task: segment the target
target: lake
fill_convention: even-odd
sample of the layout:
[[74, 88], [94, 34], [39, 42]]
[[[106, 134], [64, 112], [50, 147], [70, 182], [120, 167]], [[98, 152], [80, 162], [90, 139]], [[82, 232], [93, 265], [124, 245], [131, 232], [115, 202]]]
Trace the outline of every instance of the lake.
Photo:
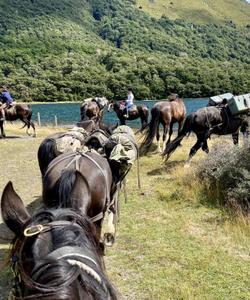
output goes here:
[[[42, 125], [49, 124], [55, 124], [55, 114], [57, 117], [58, 125], [67, 125], [74, 124], [80, 120], [80, 103], [53, 103], [51, 104], [32, 104], [33, 116], [33, 120], [37, 122], [37, 114], [40, 113], [41, 123]], [[202, 107], [206, 106], [208, 102], [208, 98], [198, 98], [192, 99], [186, 98], [184, 100], [187, 110], [187, 114], [188, 114]], [[105, 111], [104, 114], [104, 122], [107, 124], [115, 124], [118, 120], [117, 116], [113, 111], [109, 112]], [[135, 101], [135, 104], [146, 104], [151, 110], [152, 106], [158, 101], [142, 100], [140, 101]], [[133, 121], [129, 121], [128, 124], [133, 127], [140, 127], [140, 120], [138, 119]]]

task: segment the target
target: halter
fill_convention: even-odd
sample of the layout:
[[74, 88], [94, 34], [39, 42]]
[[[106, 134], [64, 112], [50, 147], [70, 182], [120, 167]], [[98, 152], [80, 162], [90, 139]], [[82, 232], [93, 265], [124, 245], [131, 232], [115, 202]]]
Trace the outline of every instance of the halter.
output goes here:
[[[71, 266], [78, 266], [82, 270], [88, 274], [98, 282], [106, 292], [108, 291], [101, 277], [98, 273], [94, 268], [98, 269], [101, 273], [100, 267], [87, 247], [84, 249], [80, 247], [76, 246], [64, 246], [53, 251], [48, 254], [44, 259], [53, 260], [59, 260], [63, 259], [67, 261]], [[54, 227], [73, 226], [83, 229], [78, 223], [69, 221], [53, 221], [45, 224], [40, 224], [29, 226], [24, 229], [23, 235], [27, 238], [46, 232], [51, 231]], [[25, 243], [23, 242], [17, 254], [11, 258], [12, 265], [12, 269], [15, 279], [13, 288], [7, 300], [18, 299], [25, 299], [26, 297], [23, 297], [21, 287], [22, 279], [20, 275], [17, 270], [17, 266]], [[29, 276], [33, 282], [38, 276], [45, 270], [48, 265], [43, 263], [45, 262], [40, 262], [33, 267], [32, 273], [35, 278], [34, 280]], [[55, 288], [52, 286], [52, 293], [55, 293]], [[49, 288], [47, 293], [51, 292]], [[30, 299], [29, 295], [26, 299]], [[15, 242], [18, 243], [19, 239]]]

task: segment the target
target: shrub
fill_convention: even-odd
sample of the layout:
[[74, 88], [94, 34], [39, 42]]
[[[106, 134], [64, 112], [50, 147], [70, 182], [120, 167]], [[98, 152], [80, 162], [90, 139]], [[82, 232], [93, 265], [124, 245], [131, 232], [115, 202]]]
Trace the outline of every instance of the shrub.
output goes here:
[[250, 146], [239, 148], [241, 147], [225, 144], [217, 144], [212, 150], [208, 157], [200, 163], [197, 169], [197, 174], [204, 184], [205, 190], [212, 198], [217, 200], [219, 204], [223, 204], [231, 208], [236, 211], [240, 211], [245, 214], [250, 214]]

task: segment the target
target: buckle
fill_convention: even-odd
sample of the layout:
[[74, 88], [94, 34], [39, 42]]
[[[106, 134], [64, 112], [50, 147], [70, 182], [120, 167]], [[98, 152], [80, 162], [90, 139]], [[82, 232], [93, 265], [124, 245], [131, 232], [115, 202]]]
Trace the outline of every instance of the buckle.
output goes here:
[[36, 235], [42, 232], [45, 228], [43, 225], [39, 224], [37, 225], [36, 225], [29, 227], [24, 230], [24, 236], [28, 237]]

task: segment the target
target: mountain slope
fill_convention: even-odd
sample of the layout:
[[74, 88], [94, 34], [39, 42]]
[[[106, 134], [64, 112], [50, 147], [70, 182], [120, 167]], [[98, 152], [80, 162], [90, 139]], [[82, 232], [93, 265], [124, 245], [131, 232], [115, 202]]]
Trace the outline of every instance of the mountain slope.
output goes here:
[[133, 86], [137, 98], [165, 98], [169, 92], [178, 92], [186, 96], [205, 96], [226, 91], [237, 93], [249, 92], [250, 88], [248, 76], [249, 68], [249, 28], [230, 23], [224, 24], [192, 24], [182, 20], [171, 20], [167, 17], [153, 18], [141, 10], [135, 8], [134, 0], [112, 0], [108, 1], [96, 0], [0, 0], [0, 4], [4, 12], [0, 19], [0, 83], [9, 85], [15, 98], [24, 101], [36, 100], [37, 101], [78, 100], [95, 95], [105, 95], [110, 98], [125, 97], [127, 86]]
[[245, 25], [250, 23], [250, 4], [243, 0], [202, 0], [196, 1], [198, 0], [137, 0], [137, 6], [144, 11], [157, 18], [160, 18], [163, 14], [173, 20], [178, 19], [183, 19], [189, 22], [200, 23], [202, 24], [211, 22], [216, 23], [226, 21], [232, 21], [237, 24]]

